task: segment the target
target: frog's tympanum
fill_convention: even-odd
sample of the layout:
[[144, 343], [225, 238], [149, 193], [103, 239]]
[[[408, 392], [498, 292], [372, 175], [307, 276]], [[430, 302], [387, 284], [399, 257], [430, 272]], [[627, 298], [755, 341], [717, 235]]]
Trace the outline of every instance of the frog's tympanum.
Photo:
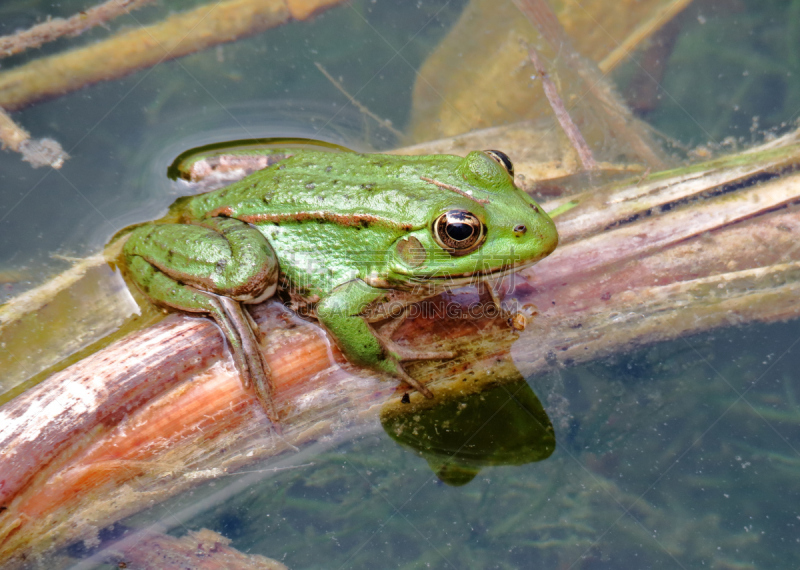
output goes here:
[[246, 388], [251, 384], [272, 421], [276, 422], [269, 371], [258, 344], [259, 331], [243, 304], [262, 302], [280, 289], [324, 326], [350, 361], [392, 375], [431, 398], [431, 392], [404, 371], [403, 361], [453, 357], [450, 352], [417, 352], [399, 346], [374, 332], [375, 308], [405, 293], [405, 303], [434, 295], [446, 288], [496, 278], [534, 264], [555, 249], [558, 239], [553, 220], [527, 195], [515, 186], [509, 157], [498, 151], [472, 152], [465, 158], [447, 155], [397, 156], [299, 150], [288, 158], [220, 190], [178, 200], [167, 218], [133, 229], [122, 253], [132, 279], [145, 295], [162, 306], [210, 316], [217, 322], [230, 344], [234, 361]]

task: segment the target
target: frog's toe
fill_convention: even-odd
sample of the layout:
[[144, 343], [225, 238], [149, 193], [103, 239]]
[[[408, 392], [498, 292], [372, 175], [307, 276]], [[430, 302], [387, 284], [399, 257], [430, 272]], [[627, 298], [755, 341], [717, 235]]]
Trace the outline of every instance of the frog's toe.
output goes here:
[[259, 401], [274, 429], [280, 434], [279, 418], [273, 397], [270, 369], [263, 356], [257, 337], [260, 331], [256, 323], [245, 309], [236, 301], [226, 297], [218, 296], [217, 301], [221, 309], [218, 313], [211, 314], [222, 328], [231, 344], [234, 362], [242, 380], [243, 386], [247, 389], [252, 386]]
[[418, 381], [405, 372], [401, 365], [398, 364], [396, 370], [397, 376], [404, 382], [422, 394], [426, 399], [433, 399], [434, 397], [433, 393], [423, 384]]
[[281, 433], [279, 418], [277, 410], [270, 389], [270, 380], [269, 373], [262, 364], [260, 367], [259, 364], [250, 362], [248, 373], [256, 395], [269, 420], [278, 433]]
[[392, 348], [392, 352], [397, 355], [398, 359], [402, 362], [410, 361], [429, 360], [450, 360], [456, 356], [456, 352], [452, 351], [425, 351], [406, 348], [395, 345]]
[[401, 346], [393, 341], [382, 338], [381, 341], [385, 349], [395, 358], [400, 362], [427, 360], [449, 360], [455, 357], [458, 353], [451, 351], [440, 351], [422, 350]]

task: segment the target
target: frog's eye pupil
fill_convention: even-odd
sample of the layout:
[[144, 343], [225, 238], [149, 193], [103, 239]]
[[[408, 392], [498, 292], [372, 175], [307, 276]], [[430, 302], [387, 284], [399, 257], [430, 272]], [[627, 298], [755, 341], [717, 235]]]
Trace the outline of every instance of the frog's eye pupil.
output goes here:
[[434, 237], [437, 243], [451, 254], [457, 256], [465, 255], [477, 249], [483, 242], [485, 238], [485, 226], [474, 214], [463, 210], [452, 210], [440, 215], [434, 223], [433, 229]]
[[512, 179], [514, 178], [514, 167], [512, 162], [506, 154], [501, 151], [495, 150], [485, 150], [484, 153], [504, 168]]
[[445, 231], [450, 238], [456, 241], [463, 241], [471, 237], [475, 230], [472, 225], [460, 223], [452, 223], [446, 226]]

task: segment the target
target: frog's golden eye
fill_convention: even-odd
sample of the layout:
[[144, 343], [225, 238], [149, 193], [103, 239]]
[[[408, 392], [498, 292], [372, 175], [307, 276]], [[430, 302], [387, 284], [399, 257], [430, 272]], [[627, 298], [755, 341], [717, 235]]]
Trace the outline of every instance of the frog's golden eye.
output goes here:
[[493, 160], [499, 164], [508, 172], [509, 175], [513, 180], [514, 176], [514, 168], [513, 164], [509, 158], [506, 154], [500, 151], [496, 150], [486, 150], [482, 151]]
[[474, 214], [463, 210], [452, 210], [440, 215], [434, 223], [433, 228], [434, 237], [437, 243], [453, 255], [458, 256], [465, 255], [475, 250], [483, 243], [486, 234], [484, 225]]

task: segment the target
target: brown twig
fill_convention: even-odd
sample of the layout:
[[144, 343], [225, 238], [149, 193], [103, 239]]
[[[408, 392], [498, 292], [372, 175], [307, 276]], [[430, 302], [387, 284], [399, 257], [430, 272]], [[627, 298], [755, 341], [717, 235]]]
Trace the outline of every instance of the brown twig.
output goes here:
[[403, 137], [403, 133], [392, 126], [391, 121], [382, 118], [370, 111], [367, 107], [362, 104], [346, 91], [342, 85], [318, 62], [314, 62], [315, 65], [328, 80], [361, 112], [374, 120], [380, 125], [394, 134], [399, 139]]
[[100, 25], [128, 12], [153, 2], [155, 0], [108, 0], [108, 1], [88, 9], [66, 19], [58, 18], [48, 20], [29, 29], [20, 31], [14, 34], [0, 37], [0, 57], [7, 57], [21, 52], [30, 48], [35, 48], [64, 36], [76, 36], [95, 26]]
[[572, 45], [566, 33], [560, 25], [556, 16], [545, 0], [513, 0], [515, 4], [531, 23], [559, 54], [563, 61], [579, 75], [592, 97], [587, 99], [588, 104], [601, 116], [606, 120], [612, 133], [627, 143], [640, 158], [653, 168], [664, 168], [665, 164], [655, 151], [656, 146], [643, 128], [636, 126], [636, 122], [630, 112], [606, 82], [600, 72], [585, 61]]
[[578, 155], [584, 168], [588, 170], [596, 170], [598, 167], [590, 148], [569, 114], [560, 96], [556, 87], [535, 48], [531, 46], [529, 50], [529, 56], [541, 80], [545, 94], [554, 112], [559, 123]]

